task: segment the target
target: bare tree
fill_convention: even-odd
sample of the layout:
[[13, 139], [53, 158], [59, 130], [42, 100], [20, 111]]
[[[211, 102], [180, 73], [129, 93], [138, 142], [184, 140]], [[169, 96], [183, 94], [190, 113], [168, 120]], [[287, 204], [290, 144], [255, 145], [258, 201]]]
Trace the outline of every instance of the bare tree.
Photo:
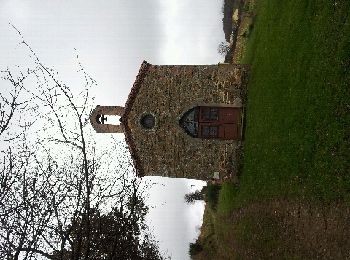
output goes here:
[[[15, 72], [8, 68], [1, 72], [1, 77], [9, 86], [9, 94], [0, 93], [0, 142], [4, 144], [1, 152], [2, 158], [0, 165], [0, 259], [9, 259], [162, 259], [157, 245], [148, 231], [143, 218], [148, 210], [144, 203], [143, 189], [135, 174], [128, 153], [122, 151], [126, 145], [116, 142], [102, 151], [97, 148], [89, 121], [89, 115], [93, 106], [93, 99], [90, 95], [91, 89], [96, 83], [83, 67], [77, 55], [78, 72], [82, 76], [84, 88], [77, 96], [69, 86], [60, 80], [57, 72], [44, 64], [14, 26], [21, 39], [20, 45], [24, 46], [32, 60], [33, 68]], [[100, 237], [105, 237], [107, 233], [110, 241], [108, 249], [102, 250], [104, 240]], [[125, 226], [126, 232], [117, 234], [117, 229]], [[121, 240], [126, 251], [116, 246]], [[131, 258], [120, 258], [127, 251]]]
[[230, 48], [229, 43], [225, 42], [221, 42], [218, 46], [217, 50], [219, 54], [225, 56], [230, 50]]

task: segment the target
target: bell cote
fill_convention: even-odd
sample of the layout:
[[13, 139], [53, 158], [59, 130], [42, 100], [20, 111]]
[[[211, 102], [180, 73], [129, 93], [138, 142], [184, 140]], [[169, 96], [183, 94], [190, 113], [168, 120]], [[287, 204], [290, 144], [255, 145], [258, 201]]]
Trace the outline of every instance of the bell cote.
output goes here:
[[97, 105], [95, 109], [92, 112], [90, 116], [90, 121], [92, 126], [98, 134], [99, 133], [124, 133], [124, 128], [122, 122], [118, 125], [114, 124], [110, 124], [107, 122], [108, 118], [108, 116], [118, 116], [122, 117], [125, 111], [124, 107], [118, 106], [101, 106]]

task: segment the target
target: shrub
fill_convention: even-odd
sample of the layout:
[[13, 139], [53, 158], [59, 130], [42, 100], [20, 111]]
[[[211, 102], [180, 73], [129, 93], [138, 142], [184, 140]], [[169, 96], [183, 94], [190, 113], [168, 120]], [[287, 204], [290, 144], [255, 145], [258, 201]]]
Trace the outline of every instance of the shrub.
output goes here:
[[193, 203], [198, 200], [204, 200], [204, 197], [202, 192], [198, 190], [197, 191], [186, 194], [185, 194], [184, 198], [187, 204], [188, 203], [190, 204]]
[[205, 190], [206, 197], [206, 201], [207, 201], [210, 208], [215, 209], [216, 209], [218, 201], [219, 194], [221, 187], [221, 185], [219, 184], [208, 184]]
[[198, 240], [194, 243], [190, 243], [189, 249], [189, 253], [191, 257], [198, 254], [199, 253], [203, 250], [203, 249], [202, 245], [198, 242]]

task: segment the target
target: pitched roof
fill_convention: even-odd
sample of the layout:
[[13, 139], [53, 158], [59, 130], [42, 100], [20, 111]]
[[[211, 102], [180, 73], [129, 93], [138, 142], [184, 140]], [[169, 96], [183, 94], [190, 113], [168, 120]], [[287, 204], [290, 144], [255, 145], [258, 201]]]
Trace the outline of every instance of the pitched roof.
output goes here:
[[144, 176], [144, 170], [141, 163], [140, 157], [138, 156], [136, 148], [132, 134], [128, 124], [128, 117], [133, 105], [137, 95], [146, 75], [148, 70], [151, 66], [152, 65], [145, 61], [143, 61], [139, 70], [138, 74], [129, 94], [128, 98], [125, 105], [125, 111], [123, 116], [122, 116], [120, 120], [123, 124], [124, 128], [126, 142], [128, 145], [134, 164], [136, 170], [136, 174], [140, 177]]

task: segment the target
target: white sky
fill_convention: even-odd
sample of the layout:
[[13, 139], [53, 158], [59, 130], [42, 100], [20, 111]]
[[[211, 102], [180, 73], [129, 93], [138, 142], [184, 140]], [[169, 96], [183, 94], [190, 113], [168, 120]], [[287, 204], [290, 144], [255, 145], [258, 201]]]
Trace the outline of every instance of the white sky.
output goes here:
[[[59, 71], [62, 79], [78, 89], [80, 83], [76, 78], [76, 54], [78, 54], [85, 68], [97, 82], [96, 103], [102, 105], [124, 105], [142, 61], [146, 60], [153, 64], [214, 64], [223, 60], [216, 51], [218, 45], [224, 38], [222, 27], [221, 0], [73, 0], [0, 0], [0, 69], [16, 64], [26, 66], [25, 60], [18, 47], [19, 37], [9, 25], [9, 21], [20, 30], [27, 41], [37, 53], [45, 64]], [[183, 260], [188, 259], [188, 244], [194, 241], [199, 233], [204, 205], [200, 203], [191, 206], [184, 204], [183, 195], [202, 186], [203, 182], [174, 179], [157, 178], [156, 181], [160, 183], [151, 190], [149, 202], [152, 208], [148, 217], [162, 250], [167, 252], [175, 259]], [[190, 187], [193, 183], [197, 187]]]

